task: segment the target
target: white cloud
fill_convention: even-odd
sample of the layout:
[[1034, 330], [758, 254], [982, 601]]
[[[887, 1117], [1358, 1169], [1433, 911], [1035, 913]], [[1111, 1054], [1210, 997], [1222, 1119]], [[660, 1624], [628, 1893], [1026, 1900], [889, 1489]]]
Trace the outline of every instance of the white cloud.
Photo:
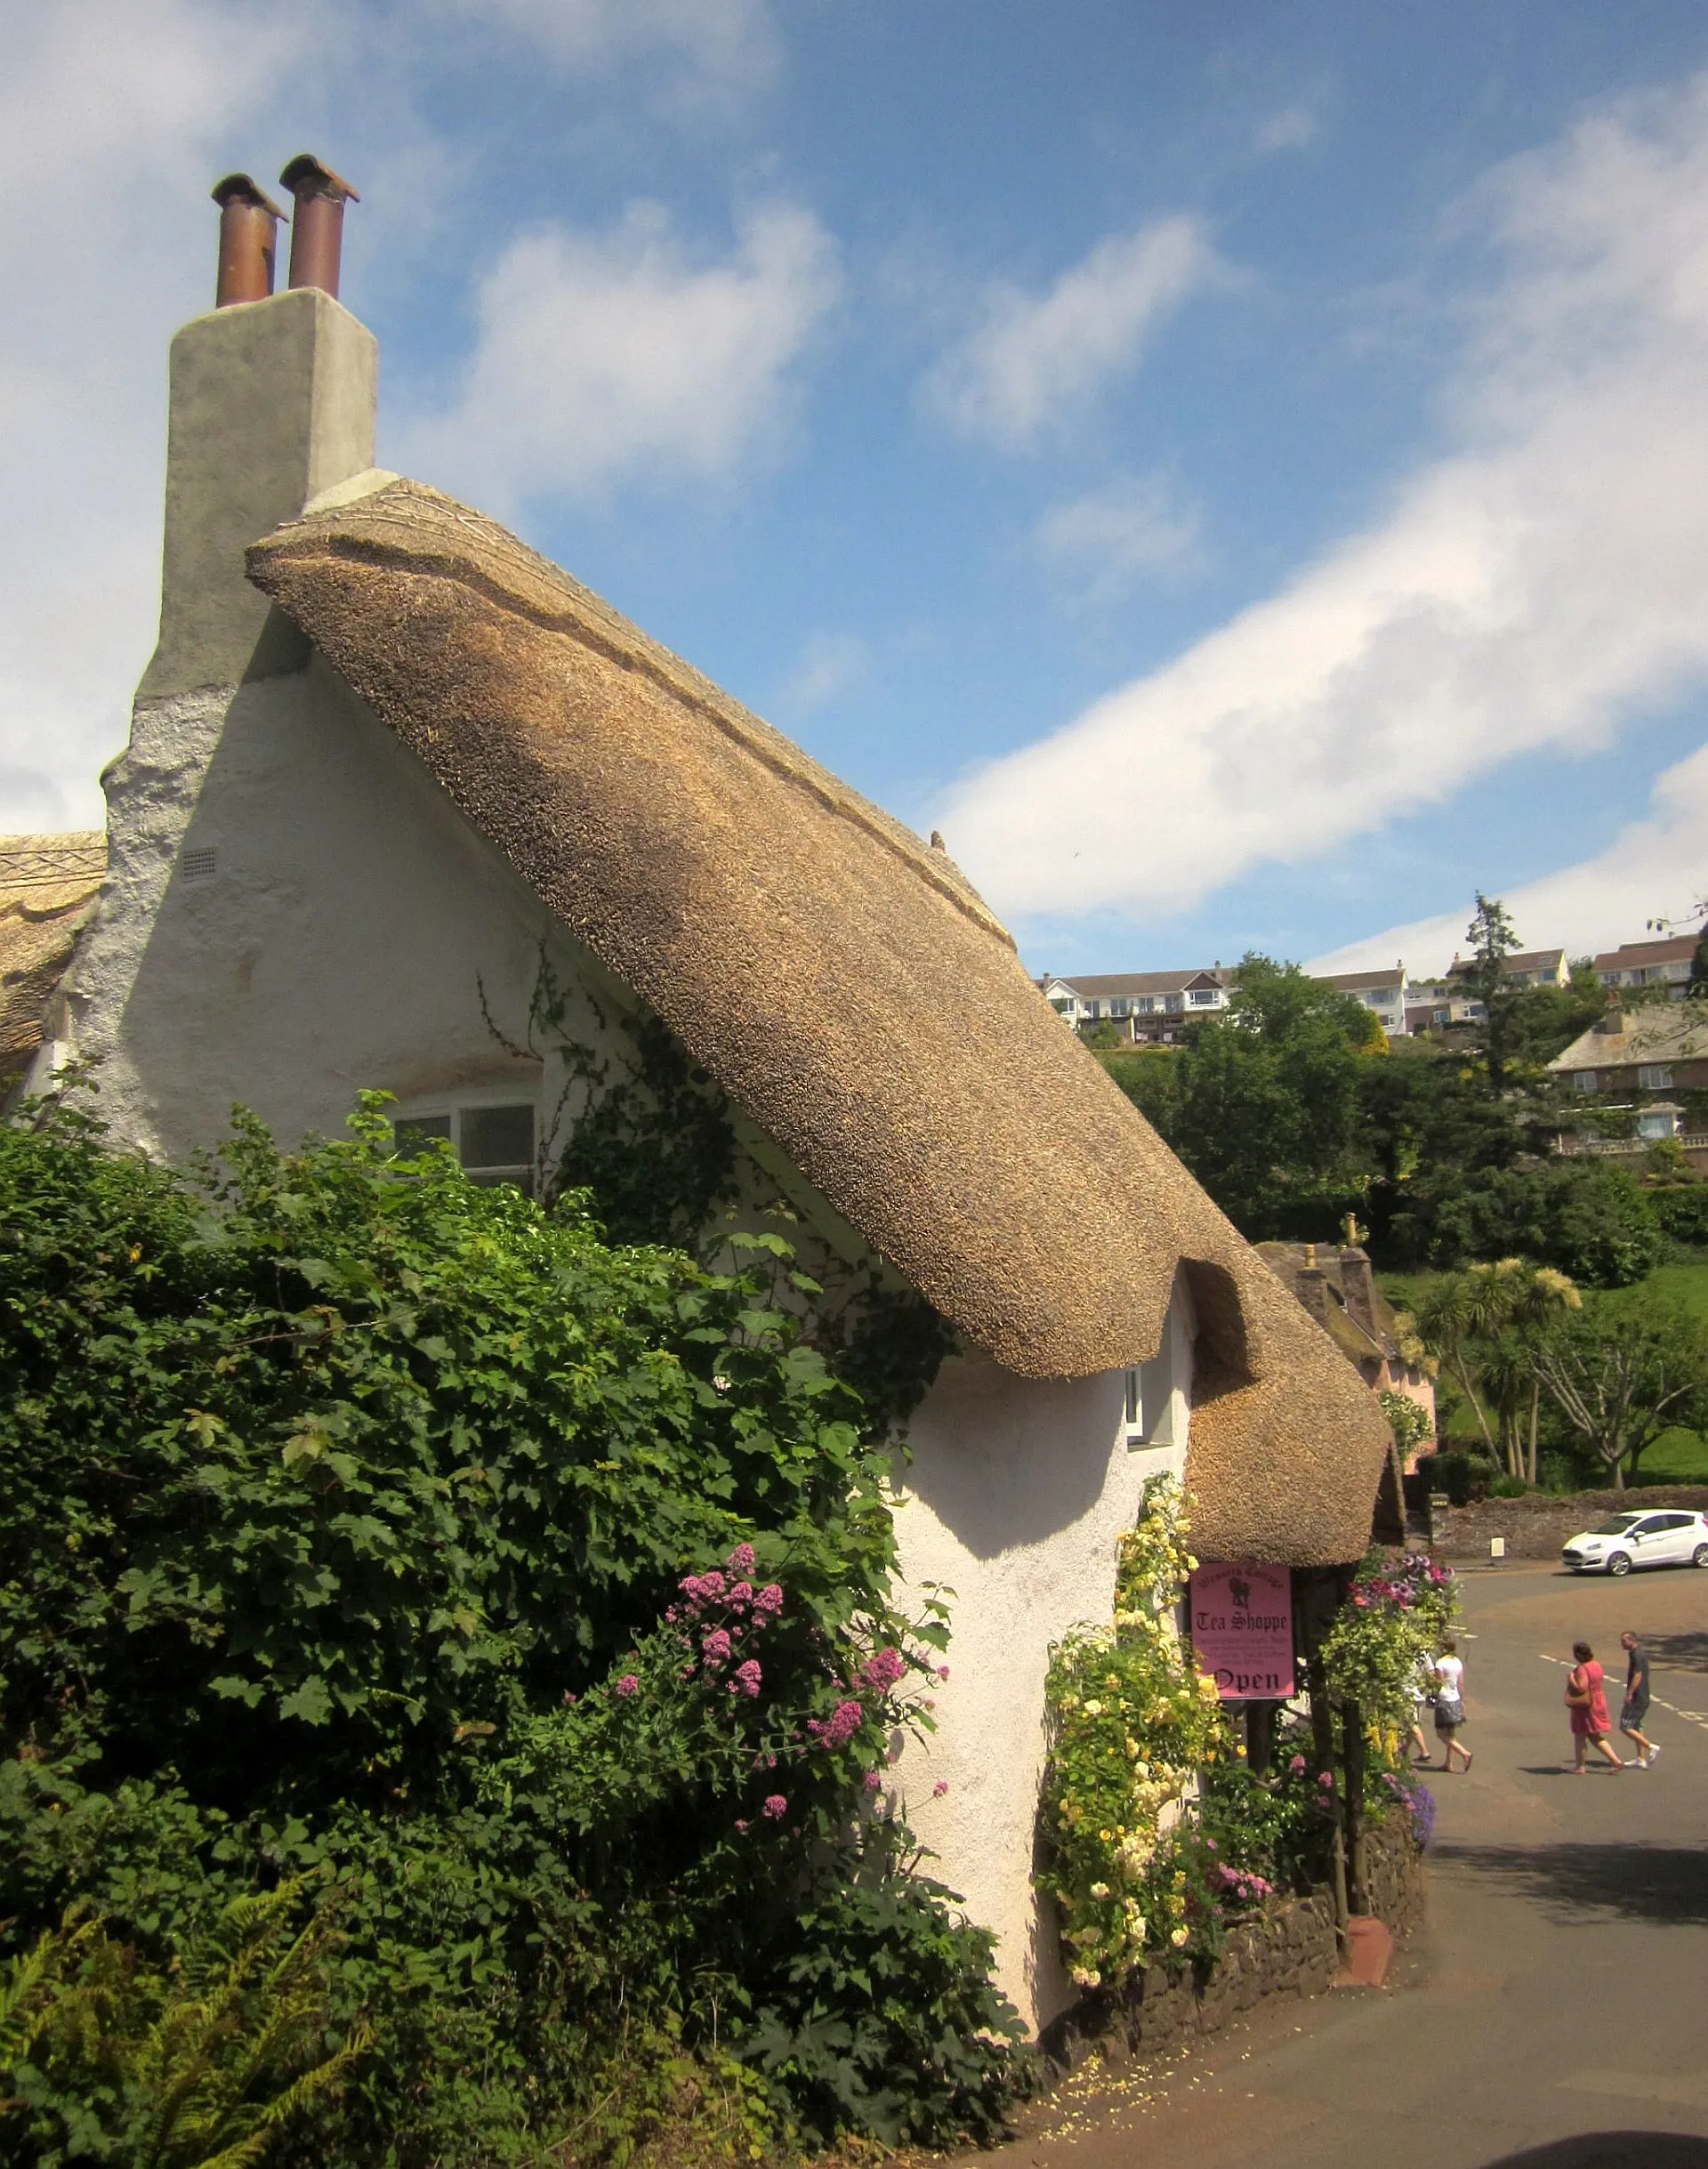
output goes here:
[[1119, 688], [1055, 735], [987, 767], [950, 794], [937, 817], [984, 892], [1011, 915], [1183, 909], [1257, 865], [1305, 862], [1387, 824], [1399, 804], [1438, 803], [1512, 755], [1548, 746], [1567, 752], [1606, 746], [1626, 719], [1708, 681], [1708, 84], [1664, 98], [1626, 104], [1584, 122], [1554, 149], [1514, 162], [1491, 180], [1475, 214], [1504, 253], [1504, 272], [1482, 303], [1446, 406], [1452, 447], [1401, 488], [1389, 513], [1156, 673]]
[[1315, 140], [1319, 129], [1318, 115], [1311, 106], [1301, 101], [1279, 109], [1262, 123], [1253, 134], [1253, 148], [1261, 154], [1306, 148]]
[[817, 711], [843, 694], [864, 674], [871, 660], [868, 644], [857, 634], [818, 633], [806, 639], [796, 665], [778, 693], [778, 713], [798, 717]]
[[721, 476], [751, 456], [768, 456], [789, 427], [789, 372], [839, 295], [841, 281], [835, 242], [808, 211], [777, 201], [755, 207], [743, 219], [734, 255], [718, 263], [695, 262], [660, 206], [633, 203], [616, 229], [597, 236], [552, 228], [512, 241], [479, 291], [478, 342], [450, 411], [420, 422], [409, 434], [407, 464], [498, 507], [553, 494], [592, 495], [626, 477], [669, 483]]
[[[1708, 875], [1708, 746], [1662, 773], [1654, 785], [1649, 814], [1623, 829], [1605, 851], [1584, 862], [1500, 892], [1525, 947], [1563, 947], [1572, 955], [1591, 954], [1643, 938], [1650, 918], [1681, 918], [1703, 900]], [[1313, 972], [1346, 972], [1400, 955], [1419, 977], [1439, 970], [1454, 954], [1463, 952], [1472, 907], [1469, 899], [1460, 909], [1396, 927], [1350, 944], [1311, 963]]]
[[1142, 478], [1121, 477], [1100, 489], [1049, 508], [1034, 530], [1036, 548], [1046, 561], [1077, 578], [1094, 599], [1108, 600], [1146, 576], [1189, 570], [1202, 564], [1201, 519], [1196, 507], [1184, 502], [1167, 478], [1155, 475]]
[[[0, 4], [0, 289], [9, 301], [0, 322], [0, 829], [101, 824], [100, 764], [124, 744], [131, 690], [151, 647], [157, 617], [166, 342], [180, 321], [211, 306], [217, 218], [207, 192], [230, 159], [230, 143], [270, 96], [288, 42], [277, 9], [190, 0], [85, 0], [76, 7]], [[289, 38], [314, 38], [318, 12], [310, 5], [292, 14]]]
[[1200, 219], [1180, 214], [1150, 222], [1129, 235], [1106, 237], [1041, 295], [1003, 282], [987, 294], [981, 323], [935, 365], [923, 387], [928, 403], [960, 431], [1022, 450], [1137, 365], [1151, 334], [1194, 294], [1229, 277]]
[[772, 78], [778, 61], [778, 41], [767, 0], [438, 0], [441, 9], [476, 26], [484, 36], [498, 27], [526, 38], [553, 64], [580, 72], [600, 71], [625, 63], [643, 63], [667, 71], [657, 86], [670, 103], [706, 98], [721, 101], [757, 87]]

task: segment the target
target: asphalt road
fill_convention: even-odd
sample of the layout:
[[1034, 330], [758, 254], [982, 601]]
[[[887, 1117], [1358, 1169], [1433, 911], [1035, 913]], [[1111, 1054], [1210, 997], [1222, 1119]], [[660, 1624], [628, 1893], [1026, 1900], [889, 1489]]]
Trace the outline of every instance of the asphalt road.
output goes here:
[[[1470, 1773], [1431, 1778], [1439, 1816], [1429, 1874], [1429, 1920], [1385, 1992], [1352, 1991], [1260, 2011], [1228, 2032], [1156, 2065], [1078, 2074], [995, 2159], [1044, 2169], [1232, 2169], [1493, 2168], [1494, 2164], [1708, 2169], [1708, 1572], [1656, 1571], [1613, 1583], [1517, 1565], [1466, 1575], [1463, 1620]], [[1627, 1625], [1646, 1636], [1655, 1665], [1650, 1735], [1664, 1750], [1654, 1770], [1573, 1778], [1563, 1678], [1572, 1640], [1583, 1636], [1621, 1681], [1618, 1634]]]

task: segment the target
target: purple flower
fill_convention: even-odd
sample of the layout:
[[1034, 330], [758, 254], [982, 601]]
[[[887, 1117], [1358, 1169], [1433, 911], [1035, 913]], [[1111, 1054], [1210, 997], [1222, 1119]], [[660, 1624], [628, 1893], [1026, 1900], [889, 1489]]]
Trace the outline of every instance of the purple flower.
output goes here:
[[761, 1665], [757, 1659], [749, 1658], [736, 1668], [731, 1688], [738, 1688], [741, 1693], [751, 1699], [759, 1694], [762, 1674]]
[[941, 1797], [947, 1794], [949, 1789], [948, 1781], [940, 1779], [935, 1783], [933, 1789], [933, 1797]]
[[761, 1811], [764, 1817], [770, 1819], [780, 1819], [787, 1811], [787, 1801], [786, 1796], [779, 1794], [771, 1794], [765, 1799]]
[[774, 1583], [760, 1590], [754, 1600], [756, 1610], [773, 1617], [781, 1610], [784, 1601], [784, 1592], [780, 1585]]
[[701, 1647], [707, 1664], [713, 1665], [727, 1662], [731, 1654], [731, 1642], [729, 1634], [725, 1629], [718, 1628], [710, 1632], [703, 1638]]
[[619, 1678], [616, 1683], [616, 1691], [618, 1696], [624, 1698], [631, 1697], [639, 1691], [640, 1682], [637, 1675], [631, 1673]]

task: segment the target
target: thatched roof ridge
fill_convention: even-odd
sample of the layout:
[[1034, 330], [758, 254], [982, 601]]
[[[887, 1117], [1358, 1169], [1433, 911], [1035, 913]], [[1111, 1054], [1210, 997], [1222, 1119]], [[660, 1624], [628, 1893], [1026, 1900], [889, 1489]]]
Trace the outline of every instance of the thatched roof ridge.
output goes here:
[[25, 1070], [43, 1043], [44, 1014], [73, 955], [79, 934], [92, 915], [106, 871], [106, 840], [102, 831], [0, 836], [0, 1084], [10, 1084]]
[[419, 485], [401, 482], [285, 526], [249, 552], [250, 577], [292, 617], [568, 929], [628, 982], [837, 1209], [969, 1338], [1023, 1376], [1080, 1376], [1148, 1359], [1158, 1345], [1178, 1268], [1186, 1265], [1203, 1327], [1188, 1478], [1200, 1500], [1196, 1543], [1217, 1556], [1338, 1561], [1362, 1550], [1388, 1434], [1360, 1383], [1042, 997], [1002, 928], [954, 866], [495, 525]]

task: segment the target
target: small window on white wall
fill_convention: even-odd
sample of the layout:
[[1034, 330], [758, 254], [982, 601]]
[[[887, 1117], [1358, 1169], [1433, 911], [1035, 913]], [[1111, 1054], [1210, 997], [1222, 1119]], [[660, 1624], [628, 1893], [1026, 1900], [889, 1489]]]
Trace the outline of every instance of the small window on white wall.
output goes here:
[[1129, 1449], [1173, 1444], [1172, 1376], [1166, 1340], [1163, 1350], [1149, 1363], [1128, 1368], [1125, 1374], [1125, 1402], [1124, 1428]]
[[415, 1157], [436, 1140], [449, 1141], [471, 1181], [486, 1188], [509, 1182], [531, 1196], [536, 1183], [536, 1123], [534, 1104], [495, 1098], [426, 1104], [399, 1110], [393, 1120], [400, 1154]]

